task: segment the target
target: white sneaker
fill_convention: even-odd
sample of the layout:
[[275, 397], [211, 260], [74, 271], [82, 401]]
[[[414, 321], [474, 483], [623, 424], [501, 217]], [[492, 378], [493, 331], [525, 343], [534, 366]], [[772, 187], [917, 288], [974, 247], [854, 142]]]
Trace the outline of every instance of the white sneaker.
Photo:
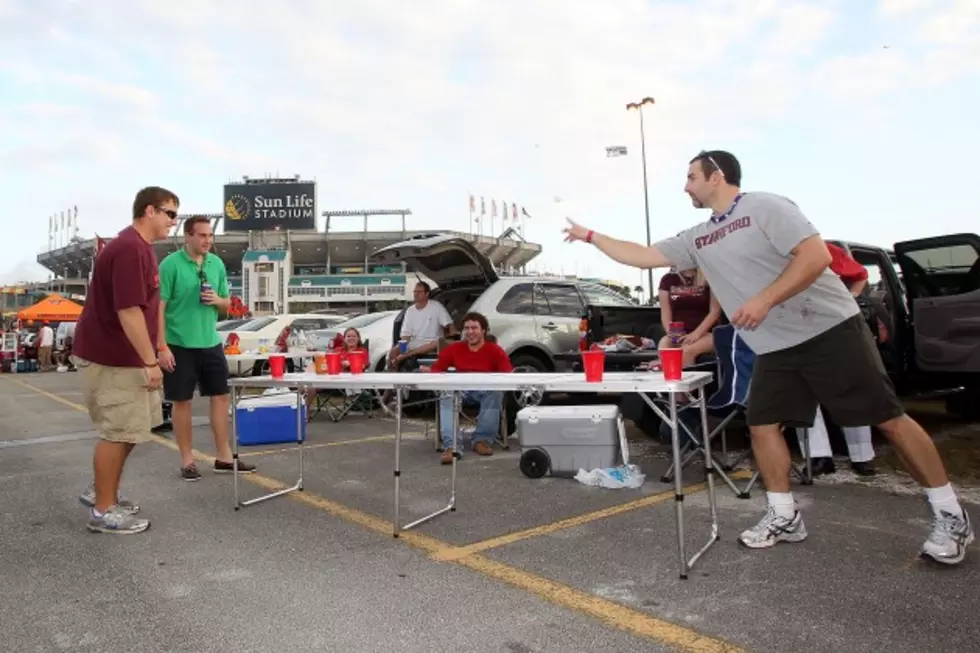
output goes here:
[[962, 516], [952, 514], [942, 510], [940, 515], [935, 518], [932, 531], [923, 545], [920, 554], [928, 557], [939, 563], [951, 565], [960, 563], [964, 558], [967, 546], [974, 541], [974, 535], [968, 514], [964, 511]]
[[747, 547], [755, 549], [768, 548], [779, 542], [801, 542], [806, 539], [807, 535], [800, 511], [795, 511], [792, 519], [777, 516], [771, 507], [767, 507], [767, 511], [765, 515], [756, 525], [742, 533], [739, 538], [740, 543]]

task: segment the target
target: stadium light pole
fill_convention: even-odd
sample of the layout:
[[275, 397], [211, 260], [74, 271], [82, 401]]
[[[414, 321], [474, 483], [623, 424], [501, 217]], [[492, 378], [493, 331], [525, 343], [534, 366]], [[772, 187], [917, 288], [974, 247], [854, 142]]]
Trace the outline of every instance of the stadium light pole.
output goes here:
[[[643, 185], [645, 209], [646, 227], [646, 243], [648, 247], [652, 246], [648, 188], [648, 179], [645, 146], [645, 135], [643, 117], [643, 105], [655, 105], [655, 100], [648, 96], [637, 102], [631, 102], [626, 105], [627, 110], [637, 110], [639, 114], [639, 118], [641, 145], [641, 159], [643, 170]], [[653, 273], [652, 269], [648, 269], [648, 303], [652, 304], [654, 295], [653, 290]]]

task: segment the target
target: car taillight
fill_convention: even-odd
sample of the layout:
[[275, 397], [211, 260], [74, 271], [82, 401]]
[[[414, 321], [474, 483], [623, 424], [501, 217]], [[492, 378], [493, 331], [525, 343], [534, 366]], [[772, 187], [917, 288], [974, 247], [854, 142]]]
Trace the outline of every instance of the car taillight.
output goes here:
[[291, 331], [290, 327], [286, 326], [280, 333], [276, 340], [275, 345], [277, 351], [282, 352], [288, 352], [288, 338]]

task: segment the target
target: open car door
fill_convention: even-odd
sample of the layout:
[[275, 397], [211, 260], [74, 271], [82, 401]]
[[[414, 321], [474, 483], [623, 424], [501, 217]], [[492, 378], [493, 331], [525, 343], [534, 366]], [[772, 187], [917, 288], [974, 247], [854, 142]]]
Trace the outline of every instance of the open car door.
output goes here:
[[914, 331], [915, 362], [920, 371], [962, 374], [980, 374], [980, 236], [973, 234], [956, 234], [896, 243], [894, 250], [901, 269]]

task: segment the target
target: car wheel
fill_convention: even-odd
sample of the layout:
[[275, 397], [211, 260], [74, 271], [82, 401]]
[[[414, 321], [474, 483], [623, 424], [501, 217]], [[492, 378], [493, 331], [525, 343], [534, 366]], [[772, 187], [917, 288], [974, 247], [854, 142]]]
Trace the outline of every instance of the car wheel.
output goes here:
[[[537, 389], [530, 389], [506, 392], [505, 403], [507, 410], [507, 435], [513, 435], [516, 431], [517, 412], [526, 407], [536, 406], [542, 403], [544, 399], [544, 393]], [[511, 362], [515, 373], [544, 373], [548, 371], [544, 363], [535, 356], [525, 355], [516, 356]]]

